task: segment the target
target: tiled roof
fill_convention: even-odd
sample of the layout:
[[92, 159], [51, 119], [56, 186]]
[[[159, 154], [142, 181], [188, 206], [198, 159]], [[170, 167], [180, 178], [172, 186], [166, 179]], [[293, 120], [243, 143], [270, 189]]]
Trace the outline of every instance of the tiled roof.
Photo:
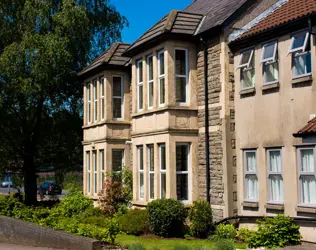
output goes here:
[[81, 76], [95, 68], [101, 65], [108, 64], [106, 65], [121, 66], [126, 66], [130, 63], [130, 59], [131, 58], [122, 56], [123, 52], [129, 47], [129, 44], [126, 44], [118, 42], [113, 44], [110, 47], [94, 60], [92, 62], [89, 66], [82, 70], [78, 75]]
[[308, 125], [306, 125], [295, 134], [293, 135], [296, 137], [300, 137], [304, 135], [312, 134], [316, 134], [316, 117], [312, 119], [306, 124]]
[[235, 12], [244, 4], [249, 0], [196, 0], [183, 10], [185, 11], [202, 14], [206, 17], [198, 31], [198, 33], [204, 32], [210, 29], [221, 25]]
[[258, 34], [276, 27], [294, 20], [316, 13], [316, 0], [290, 0], [284, 4], [254, 26], [250, 29], [241, 35], [237, 40], [241, 40], [250, 36]]
[[137, 47], [144, 44], [149, 41], [163, 34], [169, 33], [194, 35], [194, 34], [198, 27], [203, 17], [203, 14], [185, 12], [181, 11], [176, 11], [174, 10], [160, 20], [151, 28], [138, 39], [128, 48], [126, 52], [132, 51]]

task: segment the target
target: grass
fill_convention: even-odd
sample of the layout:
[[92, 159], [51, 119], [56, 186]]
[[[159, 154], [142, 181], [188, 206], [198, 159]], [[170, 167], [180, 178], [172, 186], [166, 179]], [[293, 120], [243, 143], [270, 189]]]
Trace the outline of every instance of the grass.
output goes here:
[[[149, 238], [145, 238], [128, 235], [118, 235], [116, 239], [116, 244], [126, 247], [130, 246], [131, 244], [138, 243], [142, 244], [145, 248], [149, 250], [153, 248], [157, 248], [161, 250], [172, 250], [174, 246], [179, 246], [177, 245], [185, 246], [193, 248], [206, 246], [210, 248], [214, 247], [214, 242], [207, 240], [203, 240], [195, 239], [197, 240], [175, 239], [171, 239]], [[241, 249], [245, 249], [247, 245], [243, 244], [236, 244], [236, 248]]]

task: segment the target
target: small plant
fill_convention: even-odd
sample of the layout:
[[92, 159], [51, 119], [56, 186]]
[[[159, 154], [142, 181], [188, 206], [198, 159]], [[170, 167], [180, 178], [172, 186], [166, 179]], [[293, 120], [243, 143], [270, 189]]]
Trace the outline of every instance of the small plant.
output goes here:
[[191, 207], [188, 214], [190, 221], [190, 229], [191, 235], [196, 237], [205, 238], [209, 235], [211, 231], [213, 226], [212, 221], [212, 210], [209, 203], [206, 201], [201, 201], [203, 200], [199, 201], [195, 201]]
[[119, 226], [121, 231], [127, 234], [135, 235], [137, 236], [148, 233], [149, 231], [148, 219], [148, 215], [146, 210], [134, 209], [136, 210], [129, 210], [128, 213], [120, 217], [118, 221], [119, 222]]
[[239, 242], [248, 242], [249, 240], [252, 236], [255, 231], [250, 230], [246, 228], [240, 228], [237, 232], [236, 237]]
[[150, 228], [153, 233], [159, 236], [167, 237], [176, 236], [183, 236], [184, 223], [186, 216], [186, 211], [182, 203], [173, 199], [162, 199], [160, 200], [155, 200], [148, 204], [147, 208], [148, 214], [148, 219]]
[[286, 246], [295, 245], [299, 245], [301, 242], [301, 235], [299, 231], [299, 226], [294, 223], [292, 219], [286, 216], [282, 215], [278, 215], [273, 218], [264, 217], [266, 218], [257, 221], [258, 225], [258, 230], [252, 234], [251, 238], [245, 242], [251, 247], [256, 247], [277, 248], [281, 248]]
[[131, 245], [128, 247], [128, 250], [146, 250], [146, 249], [142, 244], [138, 243], [135, 243]]
[[214, 246], [213, 249], [214, 250], [234, 250], [236, 249], [234, 245], [234, 242], [231, 240], [227, 239], [224, 239], [217, 241]]
[[223, 239], [234, 240], [236, 236], [237, 232], [234, 226], [230, 224], [221, 224], [217, 226], [215, 231], [215, 235], [211, 237], [214, 240], [219, 241]]

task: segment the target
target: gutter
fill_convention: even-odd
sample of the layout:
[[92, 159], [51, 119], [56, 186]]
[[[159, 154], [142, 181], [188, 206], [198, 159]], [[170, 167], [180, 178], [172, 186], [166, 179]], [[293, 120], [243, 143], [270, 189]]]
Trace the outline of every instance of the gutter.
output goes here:
[[210, 181], [211, 183], [210, 176], [210, 158], [209, 131], [209, 119], [208, 98], [208, 50], [207, 43], [203, 38], [201, 35], [200, 39], [203, 44], [204, 50], [204, 91], [205, 111], [205, 116], [204, 114], [205, 122], [205, 145], [206, 165], [206, 191], [207, 201], [210, 205]]

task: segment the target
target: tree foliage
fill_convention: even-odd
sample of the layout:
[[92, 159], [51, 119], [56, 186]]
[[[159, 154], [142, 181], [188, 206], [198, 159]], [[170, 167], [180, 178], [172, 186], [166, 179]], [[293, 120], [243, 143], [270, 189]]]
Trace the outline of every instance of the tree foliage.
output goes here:
[[[82, 101], [82, 88], [78, 79], [77, 74], [95, 55], [114, 41], [120, 40], [120, 30], [128, 23], [107, 0], [1, 0], [0, 5], [0, 142], [0, 164], [3, 168], [22, 172], [24, 177], [25, 195], [27, 203], [32, 204], [36, 202], [36, 168], [46, 164], [63, 165], [58, 161], [60, 154], [67, 155], [65, 159], [71, 158], [70, 163], [76, 158], [83, 158], [77, 154], [80, 150], [72, 144], [81, 140], [78, 133], [81, 129]], [[77, 138], [70, 137], [73, 131]]]

